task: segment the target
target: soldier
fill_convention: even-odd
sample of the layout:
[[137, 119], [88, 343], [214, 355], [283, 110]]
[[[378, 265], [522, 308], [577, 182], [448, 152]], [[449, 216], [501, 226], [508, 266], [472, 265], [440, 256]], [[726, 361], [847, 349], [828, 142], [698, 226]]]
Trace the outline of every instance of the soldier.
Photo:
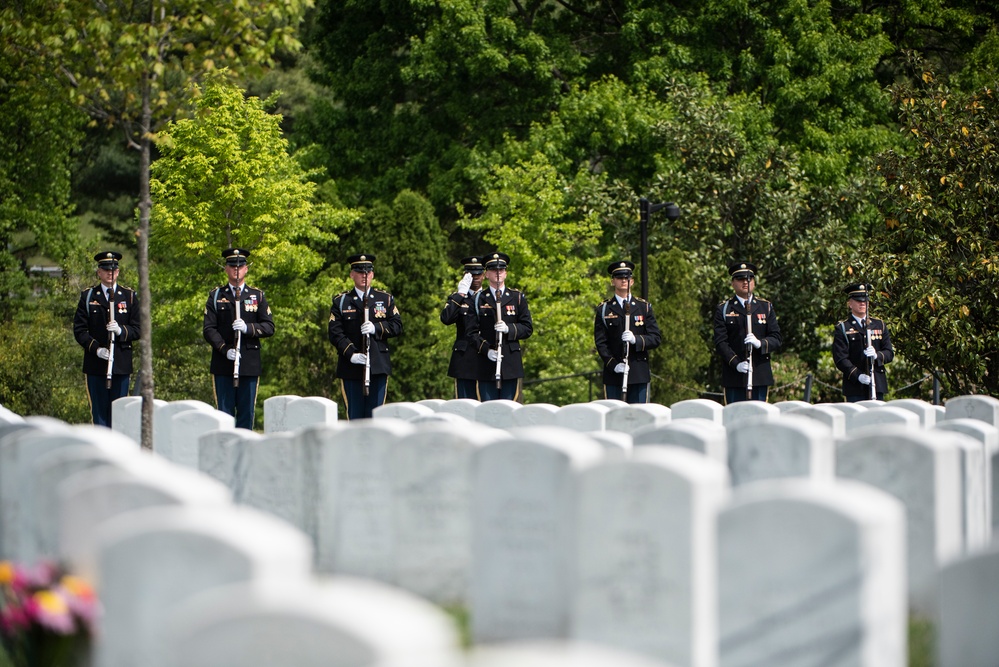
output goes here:
[[505, 282], [510, 259], [506, 254], [495, 252], [485, 255], [485, 275], [489, 283], [488, 289], [482, 289], [473, 299], [473, 312], [468, 321], [468, 338], [479, 359], [478, 381], [477, 385], [479, 400], [484, 401], [499, 399], [519, 400], [524, 372], [520, 341], [529, 338], [533, 332], [533, 325], [526, 297], [519, 291], [507, 288]]
[[467, 257], [461, 260], [465, 272], [458, 286], [457, 291], [449, 296], [446, 304], [440, 314], [440, 321], [446, 325], [456, 325], [456, 336], [448, 369], [448, 376], [455, 379], [455, 398], [477, 398], [476, 385], [478, 374], [479, 359], [474, 350], [470, 349], [466, 333], [467, 327], [466, 320], [473, 311], [474, 296], [479, 292], [484, 278], [484, 268], [480, 257]]
[[[769, 388], [774, 382], [770, 361], [770, 355], [780, 350], [782, 339], [776, 315], [771, 303], [754, 296], [756, 266], [748, 262], [738, 262], [728, 267], [735, 296], [717, 306], [713, 322], [715, 347], [722, 363], [722, 381], [726, 404], [746, 400], [767, 401]], [[749, 388], [749, 373], [752, 373], [751, 392]], [[751, 326], [747, 326], [747, 313], [752, 322]]]
[[[651, 378], [648, 352], [661, 344], [661, 336], [651, 304], [632, 295], [634, 264], [628, 260], [610, 263], [608, 270], [611, 276], [614, 295], [596, 308], [594, 327], [594, 339], [597, 351], [603, 362], [604, 398], [624, 400], [632, 404], [649, 402], [649, 385]], [[627, 370], [627, 393], [623, 390]]]
[[354, 288], [333, 297], [328, 328], [329, 340], [340, 352], [336, 373], [340, 379], [348, 420], [372, 417], [373, 410], [384, 403], [388, 377], [391, 373], [390, 355], [388, 339], [402, 334], [402, 320], [392, 294], [372, 288], [374, 254], [358, 254], [347, 258], [351, 266], [350, 276], [354, 283]]
[[245, 280], [248, 271], [250, 251], [240, 248], [230, 248], [222, 251], [228, 283], [209, 291], [204, 313], [203, 336], [212, 347], [210, 371], [213, 376], [215, 397], [218, 409], [235, 417], [235, 427], [253, 430], [255, 403], [259, 378], [262, 369], [260, 349], [260, 340], [273, 335], [275, 330], [271, 312], [263, 291], [246, 285]]
[[[871, 286], [864, 282], [848, 285], [844, 290], [848, 296], [847, 305], [852, 315], [835, 325], [832, 350], [834, 363], [843, 373], [842, 392], [849, 403], [875, 398], [882, 401], [888, 387], [885, 365], [891, 362], [894, 356], [890, 333], [882, 320], [868, 317], [869, 293]], [[874, 383], [874, 392], [872, 397], [872, 379]]]
[[128, 395], [132, 363], [132, 342], [140, 337], [138, 302], [135, 292], [117, 284], [121, 254], [114, 251], [106, 251], [95, 254], [99, 284], [82, 292], [74, 318], [74, 336], [85, 352], [83, 364], [93, 424], [111, 427], [112, 401]]

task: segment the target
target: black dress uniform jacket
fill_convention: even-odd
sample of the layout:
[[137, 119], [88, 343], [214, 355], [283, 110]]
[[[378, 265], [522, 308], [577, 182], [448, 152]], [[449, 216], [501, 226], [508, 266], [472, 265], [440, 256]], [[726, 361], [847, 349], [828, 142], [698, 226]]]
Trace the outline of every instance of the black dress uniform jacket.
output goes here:
[[[747, 375], [736, 370], [739, 363], [746, 360], [746, 346], [743, 341], [748, 334], [746, 310], [736, 295], [718, 305], [715, 312], [713, 326], [716, 351], [722, 362], [722, 387], [740, 387], [746, 385]], [[751, 304], [752, 324], [752, 331], [761, 342], [760, 349], [752, 348], [753, 386], [770, 386], [774, 384], [770, 360], [770, 355], [780, 350], [782, 338], [775, 312], [770, 302], [754, 297]]]
[[[210, 371], [214, 375], [233, 375], [234, 362], [227, 359], [226, 353], [236, 345], [236, 333], [232, 328], [232, 323], [236, 319], [235, 296], [230, 285], [213, 288], [209, 293], [205, 309], [203, 335], [213, 348]], [[271, 312], [263, 291], [249, 286], [244, 286], [240, 294], [239, 315], [247, 325], [247, 331], [241, 336], [240, 361], [240, 375], [260, 377], [262, 369], [260, 350], [260, 339], [272, 336], [275, 328]]]
[[[865, 329], [851, 316], [837, 324], [834, 329], [832, 353], [834, 362], [843, 374], [842, 393], [847, 396], [862, 396], [867, 397], [871, 394], [869, 385], [863, 385], [858, 380], [859, 374], [870, 374], [869, 360], [863, 352], [867, 346]], [[893, 360], [894, 356], [890, 335], [887, 328], [882, 320], [873, 317], [870, 321], [871, 337], [871, 344], [877, 352], [875, 359], [873, 376], [877, 393], [886, 393], [888, 388], [885, 365]]]
[[474, 312], [474, 302], [475, 294], [469, 293], [465, 295], [455, 292], [448, 297], [447, 302], [440, 314], [440, 320], [444, 325], [456, 325], [456, 334], [447, 374], [451, 378], [473, 380], [479, 379], [478, 369], [480, 361], [467, 336], [468, 325], [467, 320]]
[[[503, 356], [501, 364], [501, 379], [506, 380], [524, 377], [524, 369], [520, 341], [529, 338], [533, 332], [533, 324], [526, 297], [520, 291], [508, 288], [504, 290], [500, 305], [501, 318], [509, 325], [509, 331], [503, 335]], [[468, 338], [479, 359], [478, 380], [490, 380], [495, 378], [495, 362], [488, 359], [488, 350], [496, 348], [497, 334], [495, 330], [497, 303], [490, 288], [482, 288], [473, 299], [473, 313], [468, 322]]]
[[[596, 307], [594, 327], [594, 340], [597, 351], [603, 362], [603, 383], [607, 385], [622, 384], [623, 375], [614, 372], [615, 365], [624, 361], [624, 344], [620, 337], [624, 331], [625, 314], [616, 297], [612, 297]], [[648, 352], [661, 344], [661, 334], [655, 318], [651, 304], [639, 298], [632, 296], [630, 302], [630, 330], [636, 335], [636, 342], [630, 346], [629, 357], [629, 384], [638, 384], [649, 383], [651, 379]]]
[[[364, 321], [364, 304], [354, 288], [333, 297], [328, 327], [329, 340], [337, 348], [339, 355], [336, 373], [337, 378], [352, 380], [364, 380], [364, 365], [350, 363], [350, 357], [356, 353], [363, 353], [363, 337], [359, 329]], [[403, 330], [401, 317], [391, 294], [380, 290], [370, 289], [368, 299], [368, 318], [375, 326], [375, 331], [372, 335], [369, 353], [371, 374], [391, 375], [390, 351], [387, 339], [401, 335]]]
[[[103, 285], [98, 285], [82, 292], [74, 318], [74, 337], [84, 349], [83, 372], [88, 375], [107, 375], [107, 360], [101, 359], [97, 354], [97, 349], [108, 347], [110, 334], [106, 329], [109, 319], [109, 303], [104, 293]], [[113, 296], [114, 308], [114, 318], [123, 331], [116, 338], [112, 374], [130, 375], [133, 369], [132, 352], [132, 342], [140, 337], [138, 302], [135, 292], [117, 285]]]

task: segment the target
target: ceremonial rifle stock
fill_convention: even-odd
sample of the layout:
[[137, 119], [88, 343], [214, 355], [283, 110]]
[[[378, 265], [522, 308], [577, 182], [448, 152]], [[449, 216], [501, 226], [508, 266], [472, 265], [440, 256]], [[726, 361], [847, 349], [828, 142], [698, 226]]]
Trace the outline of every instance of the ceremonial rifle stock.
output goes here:
[[[109, 341], [108, 348], [109, 352], [106, 376], [106, 389], [111, 390], [116, 336], [113, 331], [108, 331]], [[108, 324], [114, 321], [114, 311], [113, 288], [108, 292], [109, 298], [109, 315]]]
[[[751, 344], [746, 344], [746, 358], [748, 365], [746, 392], [746, 400], [752, 400], [753, 396], [753, 357], [752, 359], [753, 347]], [[751, 312], [753, 295], [749, 292], [746, 302], [746, 310], [747, 336], [753, 332], [752, 325], [752, 316]]]
[[[495, 380], [497, 389], [502, 389], [502, 356], [503, 332], [497, 330], [496, 335], [497, 344], [496, 351]], [[502, 322], [502, 312], [501, 299], [497, 297], [496, 304], [496, 323]]]
[[[365, 357], [365, 363], [363, 393], [364, 396], [369, 396], [370, 388], [370, 334], [364, 334], [364, 341], [363, 350]], [[369, 296], [369, 289], [366, 283], [366, 288], [365, 295], [362, 301], [362, 306], [364, 313], [364, 323], [370, 322], [368, 306]]]
[[[236, 355], [234, 359], [233, 384], [234, 388], [238, 388], [239, 384], [239, 375], [241, 356], [241, 331], [236, 331], [236, 343], [235, 345]], [[240, 310], [240, 294], [242, 290], [237, 287], [235, 295], [235, 319], [241, 319]]]
[[[629, 358], [630, 352], [630, 343], [624, 342], [624, 353], [623, 358], [624, 368], [622, 384], [622, 400], [627, 402], [627, 396], [629, 380], [630, 364]], [[629, 287], [627, 297], [624, 305], [625, 325], [625, 332], [630, 331], [630, 284]]]
[[[870, 387], [869, 396], [870, 400], [876, 400], [875, 362], [873, 357], [868, 357], [868, 361], [870, 382]], [[871, 323], [870, 302], [868, 301], [865, 325], [866, 347], [871, 347]]]

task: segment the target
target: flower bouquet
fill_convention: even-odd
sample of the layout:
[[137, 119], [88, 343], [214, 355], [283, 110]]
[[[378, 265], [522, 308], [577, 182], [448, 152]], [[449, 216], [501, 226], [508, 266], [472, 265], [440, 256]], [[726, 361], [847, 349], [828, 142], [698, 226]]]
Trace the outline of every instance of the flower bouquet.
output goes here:
[[83, 667], [89, 663], [90, 646], [97, 614], [98, 606], [93, 589], [80, 578], [68, 574], [54, 563], [46, 561], [27, 567], [14, 564], [8, 561], [0, 561], [0, 667]]

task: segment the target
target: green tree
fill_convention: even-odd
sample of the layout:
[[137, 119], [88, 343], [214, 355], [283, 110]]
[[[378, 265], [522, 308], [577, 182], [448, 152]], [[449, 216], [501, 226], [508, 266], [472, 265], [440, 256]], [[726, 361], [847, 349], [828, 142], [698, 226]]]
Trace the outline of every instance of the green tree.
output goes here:
[[924, 71], [919, 85], [898, 85], [892, 89], [906, 143], [905, 150], [882, 153], [876, 163], [882, 182], [879, 204], [885, 222], [874, 236], [870, 270], [883, 307], [894, 323], [893, 341], [897, 349], [923, 369], [939, 373], [949, 393], [999, 393], [999, 259], [999, 227], [994, 216], [999, 204], [999, 163], [996, 146], [999, 141], [999, 101], [991, 87], [967, 94], [951, 89], [943, 78], [938, 80], [931, 71]]
[[[316, 342], [328, 314], [329, 279], [320, 279], [326, 266], [320, 250], [337, 242], [339, 230], [348, 228], [357, 214], [318, 199], [309, 172], [287, 152], [288, 145], [280, 130], [280, 116], [268, 114], [259, 98], [244, 98], [242, 91], [220, 75], [194, 91], [195, 107], [193, 117], [168, 123], [160, 133], [159, 144], [162, 155], [153, 165], [151, 189], [157, 203], [152, 214], [156, 224], [152, 245], [156, 261], [153, 275], [157, 286], [156, 347], [163, 350], [164, 362], [174, 370], [167, 395], [209, 397], [211, 393], [205, 368], [208, 351], [201, 335], [201, 317], [209, 288], [220, 283], [220, 249], [236, 246], [252, 250], [250, 282], [266, 291], [277, 324], [274, 338], [264, 346], [265, 361], [284, 367], [280, 360], [304, 340]], [[262, 399], [285, 391], [282, 376], [267, 373], [258, 391]], [[328, 287], [317, 291], [315, 280]]]
[[154, 391], [151, 306], [152, 296], [149, 279], [149, 227], [152, 202], [149, 190], [149, 172], [155, 133], [187, 101], [181, 93], [189, 83], [220, 67], [231, 66], [235, 72], [250, 71], [271, 64], [278, 48], [293, 51], [300, 47], [295, 29], [312, 0], [245, 0], [239, 3], [204, 3], [199, 0], [159, 0], [95, 2], [88, 0], [26, 0], [0, 10], [0, 23], [6, 29], [2, 49], [18, 60], [34, 61], [58, 74], [68, 88], [71, 100], [98, 121], [120, 129], [129, 145], [139, 152], [138, 260], [142, 357], [141, 362], [143, 406], [142, 445], [151, 448]]
[[[494, 167], [481, 203], [482, 215], [461, 219], [462, 226], [481, 231], [490, 247], [509, 254], [511, 258], [508, 285], [525, 293], [528, 300], [534, 324], [534, 335], [522, 343], [526, 378], [547, 379], [599, 370], [600, 364], [593, 343], [593, 310], [604, 292], [604, 268], [609, 258], [600, 249], [601, 228], [596, 214], [582, 210], [573, 204], [574, 182], [561, 176], [544, 155], [539, 153], [515, 165]], [[587, 382], [547, 382], [525, 387], [525, 401], [563, 404], [588, 400]]]
[[31, 63], [23, 63], [11, 50], [0, 47], [0, 322], [10, 322], [21, 304], [29, 298], [33, 282], [29, 273], [30, 265], [46, 256], [60, 262], [73, 250], [78, 236], [70, 218], [71, 150], [80, 143], [85, 116], [65, 99], [51, 98], [42, 82], [54, 83], [52, 76]]
[[[453, 395], [452, 383], [446, 375], [454, 330], [440, 324], [439, 314], [447, 294], [455, 288], [444, 283], [449, 271], [446, 259], [446, 240], [432, 206], [424, 196], [405, 189], [389, 203], [378, 202], [371, 206], [349, 234], [344, 235], [342, 250], [336, 254], [342, 263], [346, 255], [356, 252], [370, 252], [376, 256], [375, 271], [376, 281], [394, 296], [403, 321], [403, 336], [390, 340], [392, 371], [389, 387], [389, 400], [415, 401], [431, 397], [449, 398]], [[347, 276], [348, 268], [344, 261], [342, 275]]]

